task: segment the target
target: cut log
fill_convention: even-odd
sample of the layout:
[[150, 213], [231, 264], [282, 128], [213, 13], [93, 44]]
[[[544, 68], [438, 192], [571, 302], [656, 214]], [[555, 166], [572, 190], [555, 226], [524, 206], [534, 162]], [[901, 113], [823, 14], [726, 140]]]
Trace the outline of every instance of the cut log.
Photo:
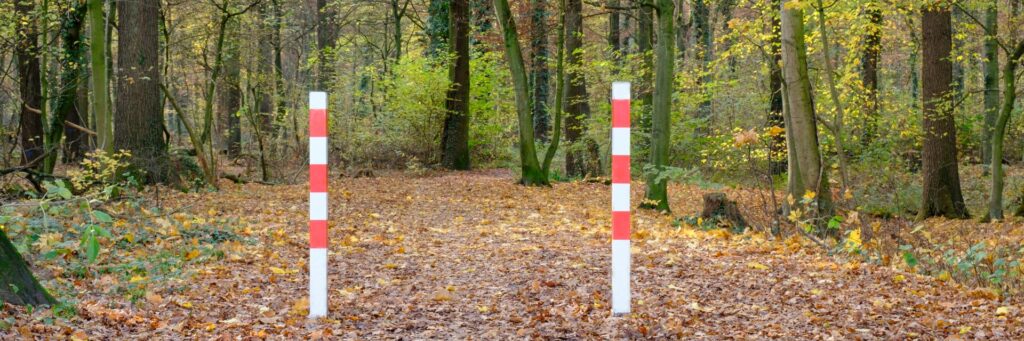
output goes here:
[[728, 199], [725, 193], [719, 192], [708, 193], [703, 195], [703, 210], [700, 216], [704, 221], [713, 222], [720, 226], [724, 225], [734, 229], [743, 230], [747, 225], [735, 202]]

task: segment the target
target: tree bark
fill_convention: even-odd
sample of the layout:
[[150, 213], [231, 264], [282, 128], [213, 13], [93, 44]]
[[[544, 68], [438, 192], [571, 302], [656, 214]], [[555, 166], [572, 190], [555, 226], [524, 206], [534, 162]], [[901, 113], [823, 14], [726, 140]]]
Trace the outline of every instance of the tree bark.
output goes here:
[[566, 175], [576, 177], [584, 177], [597, 174], [598, 168], [594, 165], [597, 158], [596, 145], [586, 137], [587, 127], [590, 111], [584, 71], [582, 53], [583, 44], [582, 37], [583, 31], [582, 0], [567, 0], [565, 11], [565, 44], [566, 58], [564, 107], [566, 115], [565, 130], [566, 141], [569, 145], [566, 151], [565, 161], [566, 165]]
[[52, 296], [41, 286], [33, 275], [28, 265], [8, 238], [5, 231], [0, 228], [0, 302], [5, 302], [17, 305], [40, 305], [51, 304], [55, 302]]
[[642, 206], [664, 212], [670, 211], [667, 189], [668, 179], [662, 175], [668, 166], [671, 135], [671, 113], [672, 95], [674, 91], [674, 66], [675, 62], [674, 45], [674, 16], [674, 4], [672, 0], [657, 0], [655, 4], [657, 9], [658, 19], [658, 36], [666, 39], [658, 39], [653, 110], [652, 115], [652, 137], [650, 163], [654, 171], [648, 174], [646, 194], [646, 198], [650, 204], [646, 204]]
[[698, 136], [704, 136], [708, 134], [710, 130], [710, 121], [712, 114], [712, 106], [711, 95], [709, 90], [710, 84], [713, 80], [713, 72], [710, 68], [710, 64], [713, 59], [714, 50], [713, 41], [713, 30], [710, 24], [710, 10], [706, 0], [695, 0], [692, 16], [692, 20], [695, 30], [695, 34], [697, 42], [696, 53], [701, 58], [702, 66], [701, 75], [698, 79], [698, 85], [701, 90], [701, 99], [698, 106], [696, 118], [705, 121], [700, 123], [695, 131]]
[[518, 120], [522, 178], [520, 182], [525, 185], [542, 186], [549, 186], [548, 174], [543, 173], [537, 158], [534, 140], [534, 135], [526, 72], [520, 45], [518, 39], [518, 33], [507, 0], [493, 0], [497, 20], [502, 32], [506, 57], [513, 82]]
[[956, 140], [956, 128], [950, 101], [953, 72], [950, 57], [952, 42], [951, 16], [948, 8], [934, 7], [923, 10], [921, 27], [922, 35], [922, 68], [923, 132], [924, 136], [922, 158], [923, 187], [922, 198], [922, 206], [918, 214], [919, 219], [935, 216], [944, 216], [950, 218], [965, 218], [969, 216], [962, 196], [958, 171], [958, 160]]
[[[786, 128], [783, 110], [783, 80], [782, 71], [780, 10], [781, 0], [773, 0], [773, 5], [770, 14], [772, 18], [770, 30], [771, 34], [770, 49], [771, 56], [769, 70], [770, 100], [767, 118], [767, 126]], [[769, 143], [769, 148], [772, 158], [769, 162], [769, 171], [771, 175], [781, 174], [787, 170], [787, 162], [778, 156], [783, 155], [786, 148], [786, 135], [789, 131], [785, 131], [781, 134], [774, 136]]]
[[550, 72], [547, 64], [549, 57], [547, 31], [547, 0], [531, 0], [531, 24], [530, 31], [531, 65], [530, 81], [532, 85], [532, 107], [535, 133], [538, 140], [547, 141], [550, 127], [550, 118], [548, 112], [548, 103], [550, 84]]
[[[337, 26], [335, 20], [336, 13], [333, 6], [328, 6], [328, 0], [316, 0], [318, 10], [317, 15], [318, 23], [317, 27], [318, 67], [318, 71], [317, 84], [319, 89], [325, 91], [330, 89], [330, 82], [334, 79], [335, 59], [337, 54], [335, 50], [335, 43], [337, 39]], [[432, 6], [435, 1], [447, 3], [447, 0], [435, 0], [431, 2]]]
[[620, 7], [620, 0], [606, 0], [606, 4], [609, 12], [608, 16], [608, 28], [607, 41], [610, 49], [613, 54], [613, 58], [618, 58], [617, 52], [618, 54], [622, 48], [620, 22], [620, 14], [617, 8]]
[[862, 144], [867, 145], [874, 139], [877, 132], [877, 124], [879, 112], [878, 91], [878, 63], [881, 50], [882, 19], [882, 15], [879, 2], [873, 1], [868, 3], [866, 12], [869, 22], [864, 40], [864, 46], [861, 58], [861, 79], [865, 94], [864, 110], [865, 114], [864, 132], [862, 136]]
[[[241, 52], [239, 48], [239, 44], [234, 40], [238, 38], [237, 31], [237, 25], [230, 25], [228, 28], [230, 37], [226, 43], [224, 54], [224, 74], [217, 89], [217, 116], [220, 127], [218, 135], [223, 142], [222, 146], [226, 151], [228, 156], [232, 158], [238, 157], [241, 152], [241, 130], [239, 112], [241, 108], [241, 97], [242, 97], [240, 80], [241, 70]], [[222, 133], [226, 130], [227, 134]]]
[[82, 127], [86, 126], [82, 117], [86, 114], [80, 112], [78, 107], [79, 85], [84, 78], [84, 63], [85, 47], [81, 35], [87, 7], [83, 4], [76, 7], [74, 11], [69, 11], [63, 15], [60, 31], [61, 39], [65, 53], [58, 59], [61, 66], [60, 88], [51, 117], [47, 123], [49, 127], [45, 138], [47, 149], [55, 152], [45, 158], [44, 169], [48, 174], [56, 163], [57, 156], [55, 151], [59, 149], [62, 137], [67, 134], [63, 152], [65, 161], [79, 160], [83, 155], [87, 135], [79, 129], [69, 126], [65, 121]]
[[1016, 100], [1016, 72], [1022, 56], [1024, 56], [1024, 41], [1021, 41], [1007, 59], [1007, 63], [1004, 67], [1003, 74], [1003, 105], [997, 121], [991, 136], [992, 150], [990, 165], [992, 171], [991, 178], [992, 183], [991, 188], [989, 207], [989, 219], [1003, 219], [1003, 200], [1004, 174], [1002, 165], [1004, 141], [1006, 131]]
[[806, 44], [804, 35], [803, 10], [798, 7], [787, 8], [786, 3], [794, 1], [790, 0], [782, 4], [781, 15], [781, 31], [784, 85], [786, 89], [786, 108], [788, 112], [787, 141], [791, 146], [789, 159], [791, 170], [797, 170], [795, 176], [791, 176], [790, 195], [795, 198], [801, 198], [808, 190], [815, 193], [816, 207], [808, 208], [807, 212], [813, 213], [811, 218], [828, 220], [832, 214], [831, 193], [826, 171], [821, 162], [812, 90], [808, 74]]
[[[636, 11], [636, 53], [640, 54], [640, 63], [641, 81], [636, 88], [637, 96], [640, 103], [639, 110], [640, 120], [639, 124], [640, 136], [636, 144], [642, 150], [651, 150], [650, 146], [652, 142], [650, 138], [651, 132], [653, 94], [652, 87], [654, 80], [653, 31], [653, 10], [650, 4], [642, 3]], [[636, 155], [642, 158], [643, 155]]]
[[41, 91], [41, 82], [38, 39], [38, 32], [36, 21], [32, 18], [34, 6], [32, 1], [15, 1], [15, 10], [18, 18], [15, 19], [18, 33], [18, 43], [16, 51], [19, 79], [19, 93], [21, 102], [20, 111], [20, 130], [19, 134], [22, 150], [22, 164], [28, 166], [35, 166], [41, 164], [42, 158], [46, 152], [44, 148], [44, 132], [43, 119], [41, 113], [43, 102]]
[[450, 44], [449, 53], [456, 58], [449, 64], [449, 79], [451, 83], [447, 93], [445, 105], [447, 112], [442, 139], [442, 165], [448, 169], [465, 170], [470, 169], [469, 128], [470, 63], [469, 47], [469, 4], [467, 0], [451, 0], [450, 5], [450, 25], [448, 30], [451, 34], [447, 40]]
[[146, 171], [146, 181], [151, 183], [167, 181], [169, 164], [166, 143], [163, 138], [163, 114], [160, 101], [159, 41], [158, 26], [160, 1], [156, 0], [117, 1], [120, 26], [118, 40], [118, 76], [116, 80], [118, 95], [115, 100], [118, 132], [115, 136], [114, 143], [116, 149], [131, 151], [133, 163]]
[[92, 99], [93, 114], [95, 118], [95, 130], [97, 134], [97, 148], [111, 154], [114, 150], [112, 114], [109, 108], [109, 90], [107, 54], [106, 48], [108, 44], [105, 31], [106, 25], [104, 18], [103, 6], [104, 0], [88, 0], [88, 11], [90, 31], [90, 52], [92, 90], [93, 94]]
[[998, 13], [996, 0], [991, 2], [986, 10], [985, 25], [985, 37], [983, 55], [985, 59], [984, 68], [984, 116], [982, 150], [982, 163], [987, 166], [991, 161], [992, 153], [992, 132], [999, 114], [1000, 101], [999, 96], [999, 75], [998, 40], [997, 36], [998, 28]]

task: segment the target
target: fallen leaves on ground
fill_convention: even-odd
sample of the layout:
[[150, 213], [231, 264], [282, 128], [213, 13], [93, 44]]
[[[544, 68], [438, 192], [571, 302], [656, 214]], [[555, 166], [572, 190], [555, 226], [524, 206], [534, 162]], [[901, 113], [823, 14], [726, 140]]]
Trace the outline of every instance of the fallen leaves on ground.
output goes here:
[[[47, 311], [29, 312], [8, 306], [1, 317], [9, 324], [0, 334], [62, 335], [68, 338], [229, 338], [460, 339], [555, 338], [578, 339], [637, 338], [927, 338], [1024, 339], [1020, 301], [1008, 300], [927, 277], [854, 261], [839, 262], [798, 238], [777, 239], [754, 232], [736, 235], [726, 231], [673, 227], [673, 218], [646, 211], [635, 211], [633, 227], [633, 314], [619, 318], [610, 317], [609, 296], [610, 233], [609, 190], [606, 185], [585, 182], [559, 183], [550, 188], [523, 188], [505, 171], [476, 171], [417, 177], [390, 175], [377, 178], [339, 179], [330, 183], [330, 315], [318, 320], [307, 320], [307, 187], [226, 184], [220, 193], [165, 194], [164, 201], [198, 214], [238, 217], [251, 242], [217, 244], [224, 258], [182, 264], [195, 271], [169, 286], [152, 277], [139, 279], [149, 290], [134, 303], [121, 295], [100, 290], [100, 280], [83, 282], [76, 316], [69, 319], [46, 319]], [[698, 190], [681, 186], [671, 189], [673, 208], [678, 212], [697, 212], [700, 206]], [[168, 223], [161, 235], [185, 234], [189, 229]], [[190, 243], [182, 238], [166, 237], [167, 242]], [[641, 186], [635, 186], [634, 201], [639, 202]], [[184, 258], [201, 257], [183, 248]], [[41, 243], [60, 242], [53, 236]]]

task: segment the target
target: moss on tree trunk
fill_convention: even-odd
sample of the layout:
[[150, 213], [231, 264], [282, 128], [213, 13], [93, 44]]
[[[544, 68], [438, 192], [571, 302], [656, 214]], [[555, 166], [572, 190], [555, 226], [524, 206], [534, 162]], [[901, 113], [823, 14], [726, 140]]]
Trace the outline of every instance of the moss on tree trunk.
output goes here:
[[40, 305], [53, 303], [54, 299], [49, 294], [38, 282], [17, 250], [8, 238], [5, 232], [0, 229], [0, 301], [18, 305]]

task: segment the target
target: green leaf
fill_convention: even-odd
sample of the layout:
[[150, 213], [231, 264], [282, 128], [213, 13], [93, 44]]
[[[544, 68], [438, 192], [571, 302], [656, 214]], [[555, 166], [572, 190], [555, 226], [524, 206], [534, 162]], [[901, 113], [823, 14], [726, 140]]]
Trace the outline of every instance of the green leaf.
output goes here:
[[910, 268], [914, 268], [918, 264], [918, 260], [916, 258], [912, 253], [908, 251], [904, 251], [902, 255], [905, 262]]
[[108, 214], [102, 211], [97, 210], [93, 210], [92, 213], [95, 218], [101, 222], [106, 223], [112, 223], [113, 221], [112, 217]]
[[90, 233], [87, 238], [86, 244], [86, 248], [87, 258], [90, 263], [95, 261], [98, 256], [99, 250], [99, 244], [97, 239], [94, 233]]

